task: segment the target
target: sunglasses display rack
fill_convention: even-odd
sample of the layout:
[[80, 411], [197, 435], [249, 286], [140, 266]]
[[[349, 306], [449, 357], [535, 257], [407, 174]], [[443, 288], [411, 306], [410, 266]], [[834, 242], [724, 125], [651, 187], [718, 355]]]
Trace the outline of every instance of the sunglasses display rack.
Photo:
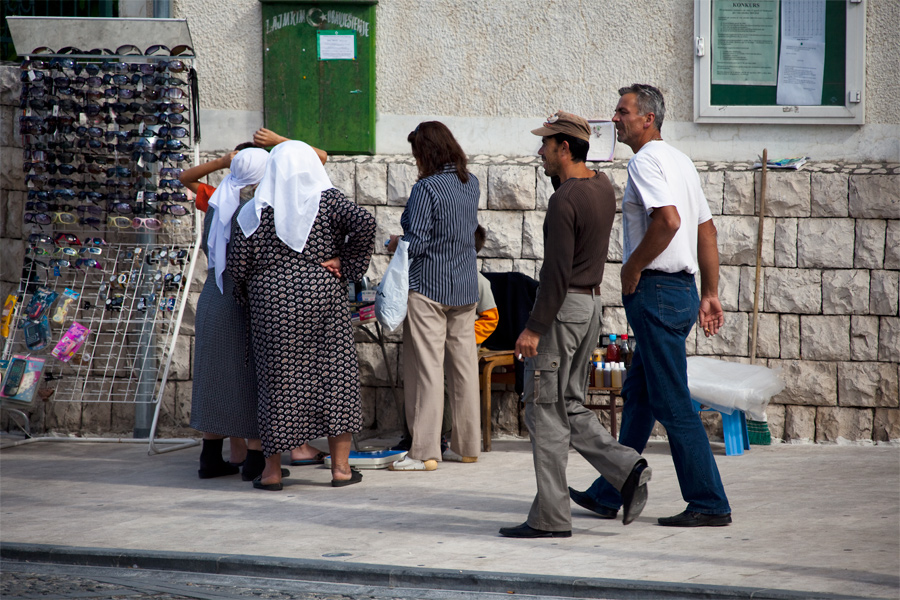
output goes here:
[[17, 297], [5, 318], [8, 332], [1, 358], [25, 354], [45, 358], [42, 389], [55, 402], [159, 403], [169, 372], [199, 248], [198, 237], [202, 221], [177, 176], [195, 160], [196, 81], [191, 65], [193, 50], [178, 47], [176, 57], [166, 46], [156, 45], [143, 52], [133, 46], [97, 53], [68, 48], [58, 52], [40, 47], [21, 64], [22, 87], [18, 128], [23, 140], [26, 205], [23, 210], [26, 251]]

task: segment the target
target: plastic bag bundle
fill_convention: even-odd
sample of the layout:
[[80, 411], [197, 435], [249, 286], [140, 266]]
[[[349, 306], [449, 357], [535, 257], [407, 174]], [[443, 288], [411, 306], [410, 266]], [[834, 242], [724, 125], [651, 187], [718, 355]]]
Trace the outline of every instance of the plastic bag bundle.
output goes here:
[[390, 331], [396, 330], [402, 323], [406, 317], [407, 311], [409, 280], [408, 242], [401, 239], [376, 292], [375, 307], [375, 314], [379, 323]]
[[730, 415], [736, 409], [743, 410], [750, 420], [764, 421], [766, 407], [770, 399], [785, 388], [785, 384], [780, 375], [781, 368], [773, 369], [763, 366], [728, 362], [701, 356], [691, 356], [687, 360], [688, 384], [692, 398], [703, 404]]

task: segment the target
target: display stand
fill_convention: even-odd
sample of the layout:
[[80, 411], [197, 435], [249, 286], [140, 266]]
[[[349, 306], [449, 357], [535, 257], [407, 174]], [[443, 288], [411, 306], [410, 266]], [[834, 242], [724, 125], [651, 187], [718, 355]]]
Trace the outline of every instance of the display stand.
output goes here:
[[[199, 251], [201, 218], [178, 180], [179, 169], [198, 163], [199, 153], [195, 87], [191, 85], [196, 64], [187, 20], [9, 17], [9, 25], [16, 48], [23, 57], [21, 109], [17, 132], [23, 137], [28, 201], [24, 208], [26, 253], [15, 307], [10, 316], [8, 335], [0, 358], [9, 359], [15, 354], [45, 358], [40, 396], [58, 402], [134, 404], [137, 439], [112, 441], [149, 441], [150, 454], [197, 445], [196, 439], [153, 441]], [[80, 347], [61, 348], [76, 324], [89, 330]], [[57, 296], [41, 311], [34, 305], [43, 290]], [[151, 425], [147, 408], [155, 404]], [[26, 441], [79, 438], [30, 438]], [[8, 410], [22, 407], [1, 403]], [[159, 443], [176, 445], [160, 450]], [[27, 420], [23, 430], [30, 436]]]

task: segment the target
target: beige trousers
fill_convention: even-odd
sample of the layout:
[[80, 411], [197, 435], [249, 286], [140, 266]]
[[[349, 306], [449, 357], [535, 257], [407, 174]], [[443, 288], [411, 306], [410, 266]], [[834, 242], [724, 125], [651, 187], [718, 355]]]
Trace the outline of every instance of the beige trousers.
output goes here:
[[460, 306], [445, 306], [411, 290], [408, 297], [408, 310], [403, 332], [405, 412], [412, 439], [409, 457], [419, 460], [441, 460], [440, 441], [444, 396], [444, 368], [452, 413], [452, 426], [451, 449], [463, 457], [477, 457], [480, 453], [480, 425], [477, 353], [474, 330], [475, 304]]

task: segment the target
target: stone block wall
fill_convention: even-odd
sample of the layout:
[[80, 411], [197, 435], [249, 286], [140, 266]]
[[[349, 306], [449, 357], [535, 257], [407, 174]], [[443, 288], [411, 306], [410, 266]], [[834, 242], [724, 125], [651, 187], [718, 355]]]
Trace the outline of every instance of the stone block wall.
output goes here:
[[[772, 437], [790, 442], [900, 442], [900, 179], [900, 165], [846, 163], [810, 163], [798, 172], [769, 172], [760, 288], [757, 356], [760, 363], [781, 368], [788, 387], [771, 401], [768, 414]], [[708, 339], [693, 332], [687, 342], [688, 353], [748, 363], [755, 282], [757, 223], [762, 178], [748, 163], [697, 163], [697, 167], [717, 226], [720, 256], [720, 295], [727, 321], [719, 336]], [[541, 227], [552, 188], [535, 157], [480, 156], [470, 157], [471, 169], [481, 182], [480, 220], [487, 230], [488, 240], [478, 259], [484, 272], [517, 271], [538, 278], [543, 250]], [[326, 167], [336, 187], [375, 215], [378, 225], [375, 251], [368, 276], [378, 281], [390, 260], [381, 243], [390, 233], [400, 233], [399, 219], [417, 172], [410, 155], [330, 158]], [[22, 143], [17, 134], [18, 68], [0, 68], [0, 301], [16, 288], [28, 232], [21, 222], [26, 193], [22, 171]], [[357, 332], [363, 391], [365, 436], [390, 434], [399, 427], [398, 409], [388, 375], [402, 388], [401, 331], [387, 334], [387, 363], [369, 337]], [[123, 404], [62, 403], [38, 401], [30, 412], [34, 431], [129, 435], [134, 425], [134, 406]], [[189, 434], [194, 309], [201, 285], [195, 280], [161, 410], [161, 435]], [[624, 333], [627, 325], [617, 280], [622, 260], [621, 215], [616, 215], [603, 288], [605, 332]], [[493, 431], [500, 435], [523, 435], [522, 408], [513, 391], [498, 385], [493, 394]], [[591, 165], [609, 175], [620, 201], [627, 178], [625, 161]], [[722, 438], [718, 416], [704, 414], [712, 438]], [[197, 273], [205, 273], [205, 263], [197, 265]], [[5, 412], [0, 427], [9, 425]]]

